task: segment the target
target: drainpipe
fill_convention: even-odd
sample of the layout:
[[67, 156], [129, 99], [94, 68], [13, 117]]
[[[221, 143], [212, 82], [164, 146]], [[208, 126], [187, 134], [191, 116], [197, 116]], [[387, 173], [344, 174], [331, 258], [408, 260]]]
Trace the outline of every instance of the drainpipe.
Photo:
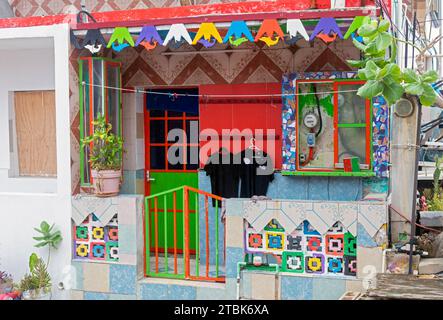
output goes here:
[[15, 16], [11, 7], [8, 1], [9, 0], [0, 0], [0, 18], [10, 18]]
[[246, 266], [246, 262], [243, 262], [241, 261], [237, 263], [237, 288], [236, 299], [239, 300], [240, 300], [240, 287], [241, 275], [241, 271], [242, 267]]

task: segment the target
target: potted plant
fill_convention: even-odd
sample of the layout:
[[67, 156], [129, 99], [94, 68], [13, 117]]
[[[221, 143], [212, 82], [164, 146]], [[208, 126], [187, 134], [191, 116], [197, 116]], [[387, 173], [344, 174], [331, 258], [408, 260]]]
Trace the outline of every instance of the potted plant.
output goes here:
[[52, 289], [51, 278], [47, 270], [49, 265], [51, 254], [51, 248], [57, 249], [58, 244], [63, 240], [60, 230], [54, 231], [54, 223], [51, 227], [46, 221], [42, 221], [39, 228], [34, 228], [40, 235], [32, 238], [37, 241], [36, 248], [48, 247], [48, 256], [46, 264], [36, 253], [32, 253], [29, 259], [29, 269], [30, 273], [25, 275], [18, 287], [22, 294], [23, 300], [50, 300], [52, 293]]
[[51, 278], [47, 270], [47, 266], [41, 258], [34, 253], [32, 253], [29, 259], [29, 267], [30, 273], [25, 275], [19, 284], [19, 288], [22, 293], [22, 298], [25, 300], [50, 300], [51, 296], [51, 291], [52, 286], [51, 282]]
[[122, 178], [122, 165], [123, 139], [112, 132], [112, 125], [106, 122], [105, 116], [101, 116], [91, 123], [94, 125], [94, 133], [82, 140], [82, 146], [91, 145], [89, 153], [90, 157], [89, 161], [91, 165], [91, 174], [96, 195], [102, 197], [106, 197], [118, 195], [120, 189]]
[[426, 203], [426, 208], [428, 212], [439, 212], [443, 211], [443, 190], [440, 185], [441, 167], [443, 163], [443, 157], [441, 158], [435, 157], [435, 168], [433, 176], [433, 189], [424, 189], [423, 191], [424, 201], [422, 202]]

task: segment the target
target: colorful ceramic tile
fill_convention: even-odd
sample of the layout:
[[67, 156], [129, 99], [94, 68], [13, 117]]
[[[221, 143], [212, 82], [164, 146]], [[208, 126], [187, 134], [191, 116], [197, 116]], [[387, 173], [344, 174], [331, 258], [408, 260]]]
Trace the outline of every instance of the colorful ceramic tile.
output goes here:
[[344, 255], [351, 256], [356, 256], [357, 248], [357, 239], [351, 233], [347, 232], [344, 236]]
[[93, 240], [104, 240], [105, 232], [103, 227], [92, 227], [92, 230], [91, 235]]
[[322, 252], [322, 241], [321, 237], [313, 236], [307, 236], [306, 239], [306, 243], [307, 243], [306, 247], [306, 251], [318, 252]]
[[342, 233], [344, 232], [344, 228], [341, 222], [336, 222], [328, 231], [328, 233]]
[[91, 242], [90, 247], [90, 258], [96, 260], [104, 260], [106, 255], [106, 251], [105, 244], [103, 243]]
[[89, 243], [75, 242], [74, 243], [74, 249], [75, 247], [74, 254], [74, 258], [83, 259], [88, 258], [89, 254]]
[[106, 241], [118, 241], [119, 237], [118, 236], [118, 227], [108, 226], [106, 226], [105, 229], [105, 237]]
[[248, 236], [248, 247], [251, 248], [255, 249], [259, 249], [263, 248], [263, 235], [259, 233], [250, 233]]
[[89, 239], [89, 234], [88, 227], [86, 226], [82, 226], [82, 225], [80, 226], [74, 226], [74, 236], [75, 240], [82, 241], [88, 241]]
[[302, 251], [302, 242], [303, 238], [302, 236], [288, 235], [287, 238], [287, 250], [300, 251]]
[[265, 233], [266, 245], [266, 249], [269, 250], [276, 251], [280, 251], [284, 249], [284, 241], [285, 237], [284, 233], [274, 232], [267, 232]]
[[106, 254], [107, 260], [112, 261], [118, 261], [119, 259], [119, 251], [118, 242], [107, 242], [106, 245]]
[[357, 261], [356, 257], [352, 256], [344, 256], [345, 267], [344, 272], [345, 275], [354, 276], [356, 276], [357, 270]]
[[326, 251], [325, 249], [326, 254], [331, 255], [338, 256], [342, 256], [344, 251], [344, 238], [343, 234], [335, 235], [337, 234], [329, 234], [327, 235], [326, 236]]
[[103, 260], [118, 261], [119, 253], [119, 231], [117, 214], [115, 214], [108, 225], [103, 226], [101, 222], [94, 214], [90, 214], [80, 226], [74, 225], [73, 228], [73, 238], [75, 239], [73, 243], [73, 258], [78, 259]]
[[343, 258], [339, 257], [328, 257], [327, 260], [327, 269], [328, 273], [341, 274], [343, 274], [344, 268], [344, 263]]
[[314, 253], [314, 254], [306, 256], [305, 259], [305, 270], [307, 273], [322, 274], [324, 273], [324, 255], [322, 254]]
[[312, 226], [309, 222], [305, 220], [303, 223], [303, 233], [306, 235], [320, 235], [320, 233], [313, 227]]
[[286, 272], [303, 273], [304, 271], [304, 253], [302, 252], [289, 252], [285, 251], [282, 255], [282, 271]]
[[375, 97], [372, 102], [373, 102], [372, 128], [373, 136], [372, 146], [373, 152], [373, 169], [377, 177], [388, 177], [389, 155], [389, 149], [388, 145], [389, 141], [389, 108], [386, 101], [383, 97]]

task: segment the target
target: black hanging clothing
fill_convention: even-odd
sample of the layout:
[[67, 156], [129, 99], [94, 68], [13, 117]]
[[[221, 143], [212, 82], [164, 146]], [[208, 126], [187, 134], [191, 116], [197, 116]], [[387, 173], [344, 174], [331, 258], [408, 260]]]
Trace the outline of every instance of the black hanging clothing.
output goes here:
[[[237, 198], [239, 190], [238, 186], [239, 182], [238, 164], [234, 164], [234, 157], [232, 153], [220, 151], [215, 153], [210, 156], [204, 168], [207, 176], [210, 176], [211, 182], [211, 192], [216, 195], [226, 198]], [[213, 198], [213, 205], [215, 208], [215, 202]], [[219, 200], [219, 208], [222, 206]]]
[[241, 164], [239, 168], [239, 174], [241, 183], [240, 196], [242, 198], [250, 198], [254, 196], [265, 196], [267, 192], [269, 184], [274, 178], [272, 158], [266, 152], [256, 149], [250, 149], [248, 148], [241, 152]]

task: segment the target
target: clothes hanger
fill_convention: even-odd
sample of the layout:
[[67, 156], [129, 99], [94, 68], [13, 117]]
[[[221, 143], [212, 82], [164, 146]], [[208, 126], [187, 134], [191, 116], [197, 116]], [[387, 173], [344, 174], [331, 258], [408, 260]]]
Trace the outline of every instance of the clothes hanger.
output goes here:
[[249, 149], [254, 150], [260, 150], [261, 152], [261, 149], [255, 145], [255, 138], [251, 138], [250, 140], [250, 144]]
[[[263, 157], [261, 153], [262, 153], [262, 150], [257, 146], [255, 144], [256, 139], [255, 138], [251, 138], [250, 141], [250, 146], [248, 148], [255, 151], [252, 158], [262, 159]], [[256, 155], [257, 152], [260, 155]]]

